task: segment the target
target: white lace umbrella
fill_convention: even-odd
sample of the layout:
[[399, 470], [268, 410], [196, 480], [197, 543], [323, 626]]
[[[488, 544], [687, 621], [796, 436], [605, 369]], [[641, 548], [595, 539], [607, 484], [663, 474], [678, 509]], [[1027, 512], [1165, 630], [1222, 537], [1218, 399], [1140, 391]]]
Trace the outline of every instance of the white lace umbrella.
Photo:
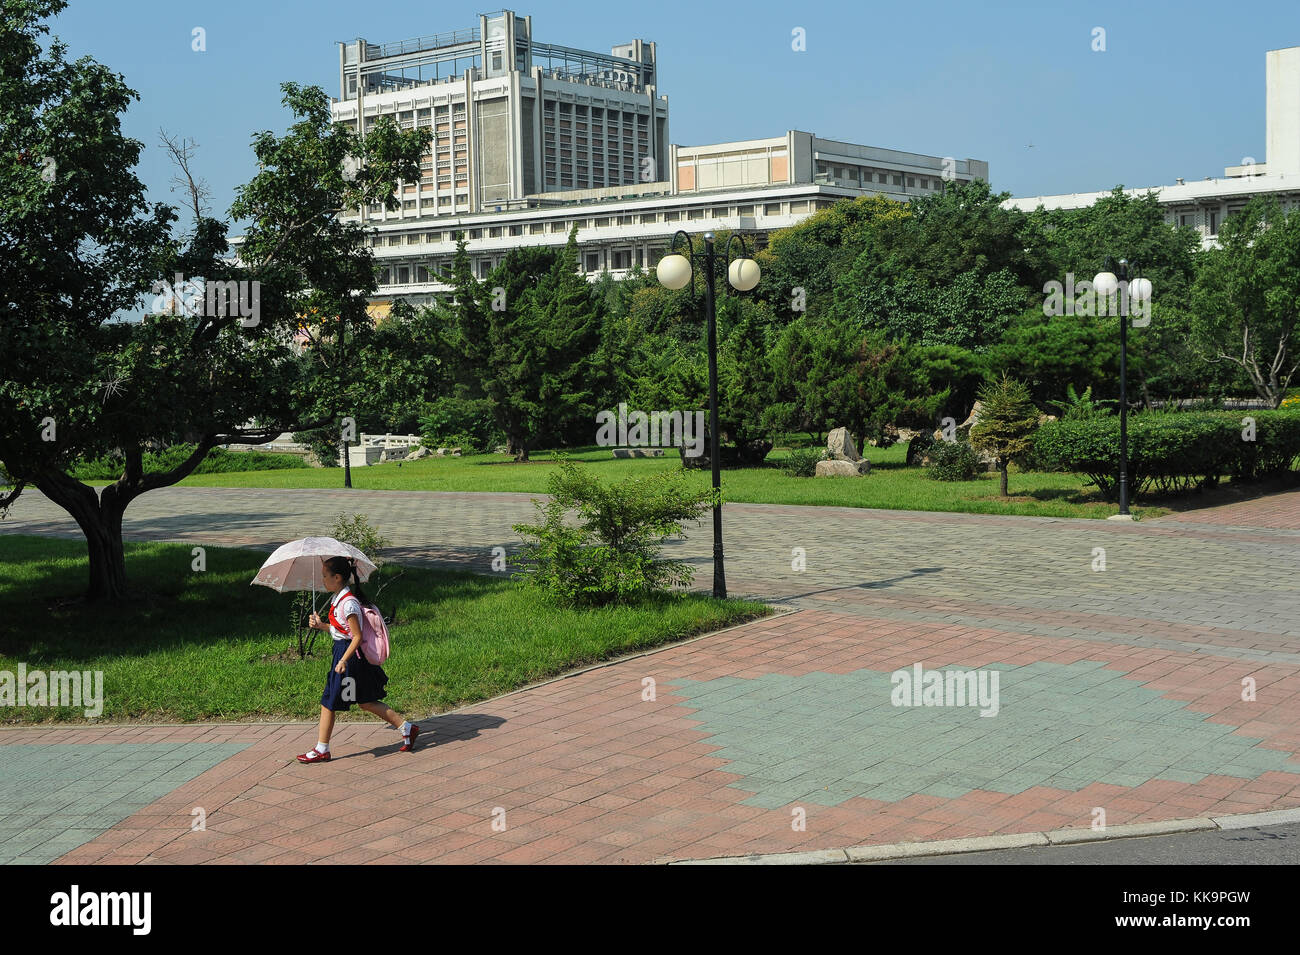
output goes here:
[[313, 591], [313, 611], [315, 611], [315, 594], [324, 590], [322, 558], [337, 556], [355, 559], [359, 581], [364, 582], [378, 568], [359, 549], [330, 537], [308, 537], [281, 545], [263, 564], [251, 584], [271, 587], [279, 592], [309, 590]]

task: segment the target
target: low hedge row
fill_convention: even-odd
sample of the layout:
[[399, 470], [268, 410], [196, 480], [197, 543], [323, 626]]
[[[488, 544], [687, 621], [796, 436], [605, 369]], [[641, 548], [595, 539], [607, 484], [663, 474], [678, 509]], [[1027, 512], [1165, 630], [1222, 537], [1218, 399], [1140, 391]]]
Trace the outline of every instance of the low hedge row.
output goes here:
[[[222, 448], [212, 448], [192, 473], [197, 474], [309, 467], [307, 463], [300, 455], [254, 451], [232, 451]], [[124, 462], [120, 456], [112, 454], [93, 460], [80, 462], [69, 473], [79, 480], [117, 480], [123, 472]], [[160, 452], [144, 452], [143, 463], [146, 473], [170, 470], [183, 462], [196, 449], [193, 444], [173, 445]]]
[[[1243, 412], [1223, 411], [1166, 413], [1142, 412], [1128, 416], [1129, 485], [1134, 495], [1154, 489], [1162, 494], [1215, 485], [1224, 475], [1240, 480], [1278, 476], [1293, 469], [1300, 454], [1300, 408]], [[1098, 418], [1049, 422], [1036, 432], [1033, 459], [1037, 468], [1070, 471], [1086, 474], [1110, 498], [1117, 496], [1119, 465], [1119, 416], [1113, 415]]]

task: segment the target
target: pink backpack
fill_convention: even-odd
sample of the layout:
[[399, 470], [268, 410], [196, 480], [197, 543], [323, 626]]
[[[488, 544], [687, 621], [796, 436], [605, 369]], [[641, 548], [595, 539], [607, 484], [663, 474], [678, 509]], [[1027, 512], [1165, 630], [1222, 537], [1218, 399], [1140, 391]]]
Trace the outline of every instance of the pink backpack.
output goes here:
[[390, 653], [390, 642], [388, 629], [382, 615], [376, 607], [363, 605], [361, 623], [362, 636], [360, 649], [371, 664], [379, 665], [386, 661]]

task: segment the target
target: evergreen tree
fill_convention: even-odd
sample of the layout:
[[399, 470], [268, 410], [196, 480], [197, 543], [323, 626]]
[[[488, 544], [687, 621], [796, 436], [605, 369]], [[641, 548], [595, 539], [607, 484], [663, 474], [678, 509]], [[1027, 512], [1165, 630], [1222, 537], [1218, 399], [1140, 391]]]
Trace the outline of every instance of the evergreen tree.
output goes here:
[[979, 398], [982, 406], [979, 419], [971, 428], [970, 439], [973, 447], [993, 455], [996, 459], [1000, 474], [1001, 496], [1008, 496], [1008, 464], [1024, 455], [1032, 448], [1032, 436], [1038, 425], [1039, 414], [1024, 383], [1005, 376], [988, 384], [980, 391]]

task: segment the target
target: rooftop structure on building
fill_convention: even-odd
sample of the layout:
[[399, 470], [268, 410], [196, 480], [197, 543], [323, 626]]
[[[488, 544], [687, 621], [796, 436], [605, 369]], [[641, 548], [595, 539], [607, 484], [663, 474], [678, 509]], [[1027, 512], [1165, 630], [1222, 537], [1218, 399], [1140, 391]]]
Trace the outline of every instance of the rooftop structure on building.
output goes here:
[[[1131, 196], [1155, 193], [1169, 223], [1194, 228], [1199, 232], [1203, 248], [1216, 245], [1220, 225], [1230, 216], [1243, 209], [1251, 198], [1260, 195], [1274, 196], [1285, 209], [1300, 208], [1300, 46], [1266, 52], [1266, 162], [1247, 156], [1235, 165], [1225, 167], [1224, 176], [1189, 181], [1178, 177], [1174, 184], [1123, 190]], [[1088, 207], [1111, 192], [1101, 191], [1008, 199], [1006, 206], [1029, 211], [1041, 206], [1047, 209], [1072, 209]]]
[[[563, 190], [614, 187], [664, 179], [668, 134], [668, 100], [657, 92], [656, 44], [635, 38], [604, 53], [534, 42], [532, 18], [504, 11], [480, 16], [474, 28], [384, 44], [372, 44], [363, 39], [339, 45], [340, 96], [332, 103], [333, 120], [352, 123], [363, 133], [382, 115], [394, 119], [401, 128], [428, 127], [433, 132], [433, 149], [422, 164], [421, 182], [403, 184], [401, 216], [421, 218], [462, 215], [514, 207], [527, 195]], [[360, 211], [365, 220], [382, 208], [377, 205]]]

